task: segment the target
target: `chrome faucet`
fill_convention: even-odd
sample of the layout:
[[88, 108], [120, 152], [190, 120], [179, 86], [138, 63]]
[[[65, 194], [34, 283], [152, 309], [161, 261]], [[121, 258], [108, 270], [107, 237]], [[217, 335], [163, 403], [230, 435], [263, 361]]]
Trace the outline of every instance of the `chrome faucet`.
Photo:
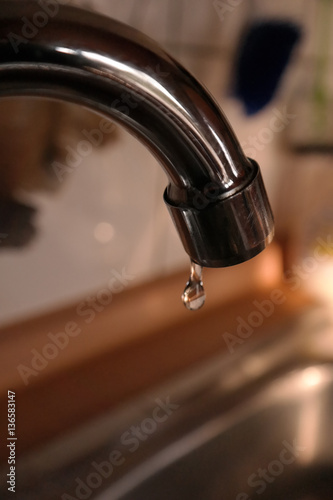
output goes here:
[[128, 26], [98, 14], [61, 4], [54, 0], [25, 1], [15, 0], [0, 0], [0, 96], [39, 96], [64, 100], [81, 104], [117, 121], [145, 143], [164, 168], [169, 181], [164, 198], [185, 249], [194, 263], [208, 267], [221, 267], [237, 264], [251, 258], [263, 250], [273, 237], [273, 219], [258, 165], [252, 160], [246, 158], [227, 120], [208, 92], [178, 63], [149, 38]]

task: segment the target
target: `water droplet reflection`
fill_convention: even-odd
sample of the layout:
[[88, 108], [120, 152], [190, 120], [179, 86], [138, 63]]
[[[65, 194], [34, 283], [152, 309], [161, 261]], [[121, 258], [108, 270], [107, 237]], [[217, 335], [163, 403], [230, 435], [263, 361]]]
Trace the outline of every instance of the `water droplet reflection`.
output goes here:
[[203, 268], [199, 265], [192, 261], [191, 262], [191, 272], [189, 280], [186, 285], [182, 297], [183, 302], [186, 308], [190, 310], [197, 310], [204, 305], [206, 296], [202, 281], [202, 274]]

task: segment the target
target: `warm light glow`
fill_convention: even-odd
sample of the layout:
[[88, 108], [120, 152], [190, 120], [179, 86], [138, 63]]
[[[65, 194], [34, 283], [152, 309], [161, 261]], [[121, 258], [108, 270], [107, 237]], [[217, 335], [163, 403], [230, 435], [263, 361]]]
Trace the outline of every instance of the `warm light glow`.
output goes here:
[[311, 273], [305, 283], [305, 285], [312, 295], [317, 296], [323, 303], [327, 303], [331, 305], [333, 301], [333, 260], [331, 257], [327, 257], [327, 262], [322, 263], [315, 272]]
[[105, 222], [101, 222], [95, 227], [94, 234], [95, 239], [100, 243], [106, 243], [110, 242], [113, 238], [115, 234], [115, 230], [113, 226], [110, 224]]
[[281, 250], [277, 244], [271, 243], [267, 249], [260, 254], [260, 267], [259, 271], [260, 281], [263, 286], [273, 287], [280, 282], [283, 271], [282, 266], [282, 255]]
[[321, 374], [319, 370], [317, 368], [311, 367], [306, 369], [303, 373], [303, 380], [306, 387], [312, 387], [318, 385], [322, 380]]

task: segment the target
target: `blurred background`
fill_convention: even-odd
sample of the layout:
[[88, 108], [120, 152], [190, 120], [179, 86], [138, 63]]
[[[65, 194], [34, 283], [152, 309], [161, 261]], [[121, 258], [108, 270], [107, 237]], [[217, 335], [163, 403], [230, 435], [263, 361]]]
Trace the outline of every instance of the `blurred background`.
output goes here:
[[[187, 266], [188, 260], [162, 200], [166, 177], [149, 152], [117, 125], [110, 134], [105, 134], [102, 144], [84, 149], [80, 142], [87, 139], [87, 133], [99, 127], [102, 118], [73, 105], [28, 99], [0, 101], [1, 195], [2, 209], [0, 251], [0, 325], [72, 302], [107, 283], [111, 270], [125, 270], [134, 276], [136, 284]], [[276, 220], [277, 240], [283, 246], [286, 270], [313, 252], [318, 236], [328, 242], [333, 224], [331, 154], [333, 150], [332, 61], [332, 35], [333, 9], [331, 0], [300, 0], [273, 2], [266, 0], [91, 0], [70, 2], [106, 14], [139, 29], [157, 40], [208, 88], [225, 111], [246, 153], [260, 164]], [[247, 43], [246, 34], [263, 21], [286, 22], [296, 28], [297, 36], [281, 68], [277, 86], [266, 104], [250, 112], [237, 92], [240, 55]], [[264, 77], [279, 49], [275, 43], [262, 46], [264, 55], [260, 65], [253, 62], [251, 67], [255, 78]], [[322, 266], [325, 277], [330, 271], [331, 263], [329, 257]], [[319, 277], [318, 269], [311, 274], [312, 284], [322, 290], [322, 283], [316, 285], [314, 276]]]
[[[333, 0], [75, 0], [62, 3], [82, 6], [127, 23], [155, 39], [182, 64], [211, 92], [229, 119], [245, 153], [259, 163], [276, 221], [276, 242], [253, 260], [232, 268], [204, 270], [208, 298], [205, 307], [197, 313], [188, 313], [179, 299], [189, 271], [189, 259], [183, 249], [163, 201], [167, 178], [148, 150], [122, 128], [78, 106], [53, 101], [22, 98], [0, 100], [0, 333], [2, 358], [0, 365], [0, 404], [7, 409], [7, 390], [15, 391], [17, 400], [18, 455], [26, 455], [26, 479], [36, 464], [36, 485], [44, 468], [53, 471], [57, 454], [62, 467], [94, 443], [103, 446], [110, 437], [109, 427], [94, 423], [93, 429], [63, 448], [59, 436], [104, 413], [108, 423], [111, 410], [139, 395], [151, 402], [173, 391], [162, 392], [158, 385], [191, 366], [196, 377], [198, 363], [221, 354], [228, 365], [236, 367], [228, 380], [218, 362], [206, 392], [216, 383], [227, 392], [245, 384], [271, 376], [306, 359], [332, 360], [332, 325], [320, 311], [314, 319], [302, 313], [319, 301], [326, 304], [331, 321], [333, 293]], [[310, 398], [300, 410], [300, 429], [310, 440], [320, 435], [330, 451], [330, 412]], [[78, 310], [105, 289], [111, 277], [126, 275], [128, 288], [88, 317]], [[31, 462], [29, 452], [55, 438], [55, 449]], [[141, 407], [133, 399], [125, 420], [120, 413], [119, 424], [130, 426]], [[299, 385], [305, 393], [321, 379], [315, 369]], [[239, 445], [227, 437], [235, 449], [250, 451], [249, 465], [253, 463], [253, 447], [248, 440]], [[277, 432], [268, 424], [263, 456]], [[52, 497], [34, 493], [30, 486], [24, 489], [28, 500]], [[183, 420], [187, 425], [206, 411], [197, 406], [192, 416]], [[268, 356], [254, 350], [258, 340], [265, 340]], [[261, 420], [255, 432], [245, 432], [256, 441], [264, 426]], [[206, 388], [199, 389], [199, 400], [205, 405]], [[55, 477], [60, 494], [68, 488]], [[286, 438], [283, 419], [274, 417]], [[0, 450], [0, 462], [7, 459], [7, 449]], [[155, 391], [153, 399], [144, 392], [151, 388]], [[277, 340], [279, 336], [287, 342], [280, 348]], [[320, 411], [328, 425], [321, 426]], [[224, 337], [232, 335], [231, 347]], [[7, 429], [7, 414], [2, 416]]]

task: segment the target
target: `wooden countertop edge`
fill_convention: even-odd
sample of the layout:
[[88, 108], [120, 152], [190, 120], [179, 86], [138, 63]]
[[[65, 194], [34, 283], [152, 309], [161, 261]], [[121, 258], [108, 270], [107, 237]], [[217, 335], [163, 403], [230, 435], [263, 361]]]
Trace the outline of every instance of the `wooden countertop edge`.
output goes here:
[[[228, 347], [225, 337], [226, 333], [236, 336], [240, 318], [247, 322], [251, 314], [259, 309], [256, 305], [268, 300], [272, 302], [271, 315], [263, 317], [262, 324], [255, 328], [249, 336], [255, 338], [264, 334], [267, 328], [290, 317], [307, 307], [311, 301], [300, 292], [293, 292], [279, 281], [263, 279], [265, 266], [273, 264], [271, 260], [274, 251], [273, 247], [271, 252], [236, 268], [206, 272], [206, 285], [211, 294], [204, 309], [195, 313], [188, 313], [179, 302], [179, 288], [183, 287], [186, 274], [182, 273], [124, 292], [116, 297], [112, 306], [105, 309], [79, 336], [71, 338], [72, 343], [35, 376], [29, 377], [26, 385], [18, 374], [16, 365], [33, 344], [40, 351], [45, 341], [45, 329], [56, 329], [66, 321], [73, 321], [73, 307], [6, 328], [0, 335], [1, 342], [7, 349], [1, 351], [1, 357], [7, 356], [7, 371], [2, 367], [1, 379], [0, 409], [5, 408], [8, 389], [15, 390], [17, 401], [17, 423], [20, 443], [18, 454], [22, 453], [114, 407], [132, 396], [158, 385], [179, 372], [220, 352], [228, 354]], [[1, 449], [0, 460], [6, 459], [6, 450]], [[5, 426], [4, 415], [1, 410], [0, 424]], [[240, 345], [246, 341], [238, 336]], [[116, 338], [109, 341], [113, 331]], [[170, 308], [164, 308], [166, 299]], [[224, 279], [222, 286], [218, 275]], [[163, 304], [160, 295], [163, 291]], [[131, 307], [133, 300], [138, 302]], [[113, 329], [110, 335], [110, 322]], [[238, 348], [237, 341], [233, 348]]]
[[[97, 302], [98, 311], [93, 310], [83, 299], [65, 308], [15, 324], [0, 328], [0, 395], [9, 388], [18, 389], [26, 385], [38, 384], [42, 378], [54, 377], [71, 368], [101, 354], [125, 347], [136, 341], [146, 339], [160, 331], [181, 322], [185, 323], [194, 317], [198, 320], [223, 303], [250, 291], [267, 286], [274, 286], [280, 274], [279, 261], [279, 249], [272, 244], [267, 250], [248, 262], [230, 268], [205, 270], [204, 279], [207, 296], [206, 303], [202, 310], [194, 312], [187, 311], [181, 302], [180, 297], [188, 277], [187, 271], [183, 271], [130, 288], [126, 288], [120, 293], [113, 294], [110, 304], [104, 306]], [[98, 297], [103, 288], [89, 294], [94, 298]]]

